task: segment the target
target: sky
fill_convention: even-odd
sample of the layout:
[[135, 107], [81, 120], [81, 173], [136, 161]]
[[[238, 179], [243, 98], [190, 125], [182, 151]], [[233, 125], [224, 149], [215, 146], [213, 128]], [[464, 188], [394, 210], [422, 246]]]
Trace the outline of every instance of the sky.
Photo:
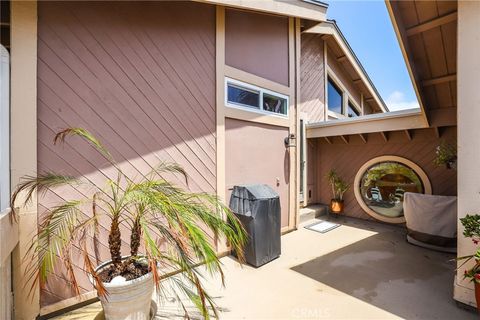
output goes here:
[[418, 104], [406, 66], [385, 4], [384, 0], [356, 1], [331, 0], [327, 2], [329, 6], [327, 13], [327, 18], [336, 20], [337, 24], [355, 53], [388, 107], [390, 111], [418, 108]]

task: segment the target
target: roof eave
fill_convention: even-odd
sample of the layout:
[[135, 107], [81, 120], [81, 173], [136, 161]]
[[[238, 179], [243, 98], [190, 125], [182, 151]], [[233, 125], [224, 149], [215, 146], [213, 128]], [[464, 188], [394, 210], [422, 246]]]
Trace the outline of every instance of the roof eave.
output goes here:
[[383, 112], [389, 112], [388, 108], [378, 92], [376, 88], [356, 55], [348, 43], [348, 42], [334, 21], [329, 20], [320, 23], [302, 32], [309, 33], [326, 34], [332, 36], [343, 51], [349, 62], [356, 70], [365, 85], [381, 110]]
[[293, 1], [277, 0], [251, 0], [249, 1], [245, 0], [193, 0], [193, 1], [235, 8], [262, 12], [271, 14], [275, 14], [312, 20], [320, 22], [322, 21], [326, 21], [326, 14], [328, 6], [326, 3], [319, 1], [311, 1], [297, 0]]
[[314, 138], [338, 136], [345, 135], [364, 134], [368, 133], [392, 131], [416, 129], [426, 128], [420, 109], [415, 109], [413, 110], [405, 110], [379, 114], [374, 114], [353, 118], [344, 119], [332, 121], [324, 121], [316, 123], [307, 124], [306, 127], [307, 138]]
[[408, 53], [409, 50], [407, 41], [403, 31], [404, 29], [400, 22], [397, 19], [394, 12], [394, 9], [390, 0], [385, 0], [386, 7], [390, 17], [403, 57], [415, 92], [425, 124], [428, 128], [429, 122], [425, 109], [425, 107], [422, 96], [419, 89], [420, 87], [420, 82], [417, 76], [416, 77], [416, 72]]

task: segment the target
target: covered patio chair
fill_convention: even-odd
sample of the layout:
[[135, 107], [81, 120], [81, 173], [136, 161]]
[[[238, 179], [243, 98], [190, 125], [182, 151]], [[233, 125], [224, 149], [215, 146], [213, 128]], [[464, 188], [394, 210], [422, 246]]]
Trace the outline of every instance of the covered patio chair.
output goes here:
[[423, 194], [406, 192], [404, 195], [404, 202], [403, 204], [407, 230], [407, 241], [410, 243], [435, 250], [447, 252], [456, 252], [457, 222], [457, 197], [453, 196], [449, 196], [427, 195]]

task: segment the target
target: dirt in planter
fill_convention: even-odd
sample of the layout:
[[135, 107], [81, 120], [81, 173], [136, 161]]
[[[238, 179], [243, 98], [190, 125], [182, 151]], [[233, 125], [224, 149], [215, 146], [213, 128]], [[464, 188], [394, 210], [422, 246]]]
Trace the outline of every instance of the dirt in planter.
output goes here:
[[107, 283], [117, 276], [121, 276], [127, 280], [132, 280], [141, 277], [151, 271], [147, 264], [143, 261], [136, 259], [129, 258], [123, 261], [120, 265], [116, 266], [112, 264], [108, 266], [99, 273], [99, 276], [102, 282]]

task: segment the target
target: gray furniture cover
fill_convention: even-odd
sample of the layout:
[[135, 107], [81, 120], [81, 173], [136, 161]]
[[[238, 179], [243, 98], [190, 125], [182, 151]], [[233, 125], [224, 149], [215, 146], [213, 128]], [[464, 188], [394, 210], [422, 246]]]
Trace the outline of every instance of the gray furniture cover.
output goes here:
[[230, 208], [240, 220], [248, 234], [249, 240], [244, 250], [246, 262], [256, 267], [258, 267], [271, 261], [278, 257], [281, 253], [281, 221], [280, 202], [279, 195], [268, 185], [256, 184], [258, 185], [236, 185], [233, 190], [230, 201]]
[[407, 192], [404, 196], [404, 213], [406, 221], [407, 233], [407, 241], [413, 244], [418, 245], [432, 249], [449, 252], [456, 252], [457, 222], [457, 197], [451, 196], [428, 195], [416, 193], [411, 193]]

